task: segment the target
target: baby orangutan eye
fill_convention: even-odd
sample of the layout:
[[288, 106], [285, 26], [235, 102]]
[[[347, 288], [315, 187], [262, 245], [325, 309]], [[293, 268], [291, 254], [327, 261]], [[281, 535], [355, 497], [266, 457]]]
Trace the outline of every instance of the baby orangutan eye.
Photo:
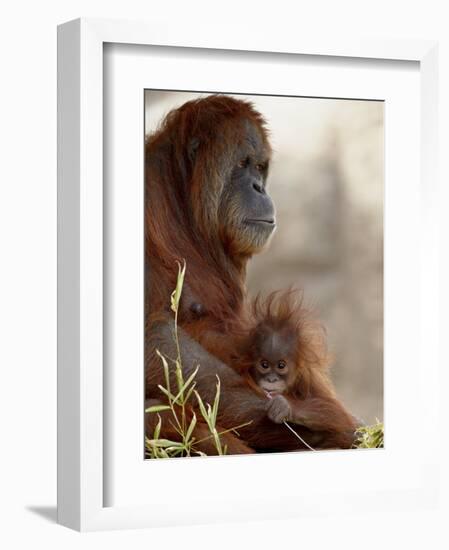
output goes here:
[[263, 359], [260, 363], [260, 364], [263, 369], [267, 369], [269, 368], [269, 364], [268, 361], [264, 360]]
[[287, 366], [286, 365], [285, 361], [282, 361], [282, 360], [278, 362], [278, 367], [279, 369], [283, 369]]

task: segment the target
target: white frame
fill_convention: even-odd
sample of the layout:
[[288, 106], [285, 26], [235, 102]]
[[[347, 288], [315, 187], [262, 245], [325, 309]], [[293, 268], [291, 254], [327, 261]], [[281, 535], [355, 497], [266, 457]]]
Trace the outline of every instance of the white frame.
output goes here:
[[[354, 477], [364, 477], [364, 492], [374, 491], [379, 495], [399, 488], [410, 487], [422, 461], [421, 448], [410, 456], [408, 443], [416, 437], [409, 413], [426, 389], [418, 384], [419, 360], [409, 341], [420, 342], [420, 331], [415, 317], [402, 315], [410, 308], [410, 299], [420, 287], [419, 272], [425, 258], [415, 246], [404, 246], [403, 227], [407, 227], [407, 243], [418, 243], [422, 237], [420, 219], [420, 76], [418, 63], [377, 60], [365, 61], [317, 56], [265, 55], [259, 52], [246, 52], [177, 48], [174, 55], [159, 47], [112, 44], [104, 48], [104, 118], [104, 257], [104, 403], [103, 444], [104, 506], [120, 507], [152, 504], [154, 494], [158, 494], [158, 510], [170, 509], [171, 516], [179, 514], [170, 497], [182, 488], [189, 496], [190, 508], [183, 513], [183, 520], [206, 520], [226, 513], [221, 502], [232, 502], [233, 516], [238, 501], [242, 511], [241, 516], [273, 517], [272, 504], [277, 498], [279, 509], [297, 510], [298, 495], [310, 505], [313, 495], [326, 492], [327, 498], [360, 490]], [[143, 312], [143, 200], [144, 162], [142, 139], [144, 121], [142, 90], [149, 88], [181, 90], [185, 87], [236, 93], [255, 90], [268, 97], [249, 96], [259, 110], [271, 120], [264, 101], [282, 105], [312, 101], [289, 96], [372, 98], [383, 100], [385, 145], [389, 148], [384, 162], [385, 222], [384, 278], [385, 290], [385, 398], [383, 416], [386, 426], [386, 450], [366, 452], [340, 451], [314, 454], [304, 453], [259, 454], [252, 457], [230, 456], [218, 460], [143, 461], [141, 457], [143, 425]], [[260, 481], [269, 469], [276, 470], [276, 490], [270, 490]], [[220, 495], [220, 503], [211, 508], [208, 481], [214, 478], [214, 494]], [[274, 149], [279, 150], [277, 131], [271, 126]], [[259, 506], [245, 504], [247, 494]], [[398, 244], [401, 250], [400, 258], [396, 252]], [[401, 394], [400, 402], [393, 398]], [[393, 344], [389, 334], [395, 335]]]
[[[209, 36], [193, 39], [182, 32], [182, 27], [162, 29], [156, 24], [83, 19], [67, 23], [58, 27], [58, 118], [59, 130], [58, 153], [58, 519], [60, 523], [79, 530], [88, 530], [123, 527], [140, 527], [188, 522], [193, 519], [157, 514], [151, 507], [105, 508], [103, 504], [103, 278], [103, 185], [102, 181], [103, 161], [103, 43], [148, 44], [166, 46], [211, 48], [254, 51], [403, 60], [414, 60], [420, 63], [422, 93], [421, 134], [422, 153], [421, 180], [426, 189], [422, 199], [422, 210], [426, 231], [427, 262], [420, 272], [430, 290], [421, 304], [421, 310], [436, 319], [438, 294], [436, 274], [438, 261], [435, 188], [436, 182], [437, 119], [436, 98], [437, 55], [435, 43], [419, 41], [367, 41], [327, 42], [321, 39], [316, 43], [290, 37], [273, 40], [252, 35], [229, 39], [226, 32], [219, 33], [215, 28]], [[429, 366], [428, 376], [436, 393], [437, 351], [437, 333], [424, 332]], [[428, 501], [435, 497], [438, 480], [428, 475], [422, 479], [417, 490], [403, 492], [415, 504], [425, 496]], [[313, 504], [296, 508], [291, 514], [315, 513], [319, 506]], [[235, 505], [225, 519], [241, 519], [242, 509]], [[358, 505], [356, 498], [347, 498], [346, 510]]]

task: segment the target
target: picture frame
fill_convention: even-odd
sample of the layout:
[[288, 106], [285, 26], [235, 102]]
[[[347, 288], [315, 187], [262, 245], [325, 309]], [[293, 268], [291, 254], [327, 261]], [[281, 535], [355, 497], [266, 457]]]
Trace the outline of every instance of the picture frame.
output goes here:
[[[437, 426], [438, 346], [437, 242], [436, 193], [437, 110], [436, 105], [437, 45], [430, 41], [362, 40], [356, 37], [340, 41], [321, 39], [312, 42], [295, 37], [274, 38], [238, 35], [231, 38], [224, 29], [207, 29], [203, 36], [193, 38], [180, 24], [164, 30], [152, 23], [87, 19], [80, 19], [58, 26], [58, 522], [77, 530], [111, 529], [313, 515], [357, 509], [374, 510], [377, 506], [412, 508], [435, 506], [438, 490], [436, 450], [427, 446], [413, 452], [406, 466], [403, 462], [411, 430], [417, 430], [427, 440], [432, 440]], [[393, 209], [407, 228], [407, 234], [386, 221], [386, 263], [400, 250], [415, 272], [406, 284], [399, 279], [386, 288], [386, 303], [394, 304], [386, 314], [386, 368], [392, 373], [386, 383], [386, 401], [391, 403], [385, 449], [378, 453], [362, 452], [350, 462], [345, 451], [313, 455], [309, 453], [183, 461], [155, 461], [144, 464], [135, 434], [127, 422], [135, 418], [138, 424], [142, 401], [132, 402], [133, 389], [121, 385], [125, 398], [117, 410], [128, 404], [129, 414], [123, 422], [115, 420], [120, 432], [111, 438], [117, 443], [109, 445], [111, 427], [107, 425], [113, 392], [108, 380], [104, 324], [108, 299], [104, 259], [109, 216], [104, 184], [107, 142], [116, 129], [108, 127], [108, 106], [103, 99], [107, 80], [105, 60], [109, 49], [121, 44], [130, 45], [123, 67], [139, 72], [135, 59], [145, 57], [142, 48], [151, 47], [170, 68], [190, 55], [198, 61], [204, 55], [227, 64], [265, 62], [275, 66], [280, 59], [286, 74], [299, 58], [363, 70], [364, 66], [380, 72], [376, 60], [415, 63], [410, 82], [415, 89], [408, 126], [401, 130], [410, 134], [420, 162], [400, 172], [390, 148], [399, 155], [400, 126], [404, 121], [404, 113], [396, 117], [395, 136], [386, 146], [386, 170], [388, 176], [406, 174], [411, 182], [407, 211], [401, 210], [399, 201], [386, 203], [387, 219]], [[276, 491], [260, 487], [250, 473], [268, 462], [282, 464], [282, 471], [298, 481]], [[195, 492], [194, 504], [187, 511], [178, 503], [163, 498], [161, 481], [169, 478]], [[154, 487], [152, 498], [139, 500], [136, 494], [143, 466]], [[140, 361], [141, 341], [133, 340], [130, 362], [135, 377], [143, 366]], [[399, 405], [393, 407], [405, 366], [413, 373]], [[415, 321], [408, 318], [407, 293], [417, 283], [412, 302], [418, 313]], [[425, 354], [405, 353], [403, 345], [412, 335]], [[417, 401], [421, 408], [414, 427], [404, 427], [403, 420], [412, 414]], [[310, 486], [296, 472], [299, 462], [307, 476], [320, 471]], [[135, 158], [132, 163], [131, 181], [138, 181], [142, 168]], [[253, 92], [265, 93], [281, 85], [278, 81], [265, 87], [259, 82]], [[386, 483], [366, 477], [375, 469], [383, 475]], [[167, 67], [164, 83], [179, 89]], [[135, 140], [121, 154], [124, 159], [130, 158]], [[216, 494], [210, 494], [211, 482], [220, 487]], [[395, 88], [394, 72], [384, 66], [392, 81]], [[342, 86], [335, 97], [348, 97]], [[197, 72], [198, 90], [205, 89]], [[420, 241], [416, 255], [411, 242]], [[236, 500], [235, 487], [244, 488]], [[263, 502], [275, 502], [277, 506], [265, 507]], [[403, 282], [403, 292], [393, 293]], [[131, 454], [141, 465], [130, 462]], [[347, 86], [355, 83], [349, 74]], [[220, 485], [218, 473], [226, 480]], [[394, 109], [386, 115], [395, 118]], [[131, 369], [121, 371], [126, 377]], [[226, 485], [234, 489], [226, 493]]]

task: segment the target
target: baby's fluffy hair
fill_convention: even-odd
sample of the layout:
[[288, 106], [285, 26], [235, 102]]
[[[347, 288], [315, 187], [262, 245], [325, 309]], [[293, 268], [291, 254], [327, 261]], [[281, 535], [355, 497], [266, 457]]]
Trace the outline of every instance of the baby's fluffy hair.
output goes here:
[[250, 374], [249, 370], [259, 358], [257, 342], [261, 335], [271, 332], [281, 332], [293, 335], [295, 346], [292, 354], [295, 358], [295, 380], [293, 384], [293, 392], [296, 397], [305, 398], [311, 394], [312, 386], [324, 384], [327, 388], [327, 373], [330, 363], [330, 357], [327, 350], [324, 327], [316, 320], [313, 314], [313, 310], [305, 305], [303, 291], [296, 289], [275, 291], [265, 296], [259, 293], [252, 302], [250, 311], [252, 328], [242, 340], [238, 346], [238, 354], [234, 362], [236, 369], [243, 375], [249, 378]]

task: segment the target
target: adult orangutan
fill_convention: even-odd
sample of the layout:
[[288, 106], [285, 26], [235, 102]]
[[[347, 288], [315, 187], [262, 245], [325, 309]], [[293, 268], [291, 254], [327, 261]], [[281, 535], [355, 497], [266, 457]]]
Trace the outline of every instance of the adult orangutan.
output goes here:
[[[301, 443], [284, 425], [278, 423], [280, 399], [269, 399], [255, 391], [230, 365], [235, 339], [247, 330], [248, 324], [245, 297], [245, 281], [247, 261], [266, 246], [276, 226], [274, 206], [266, 187], [271, 151], [264, 119], [249, 102], [222, 95], [214, 95], [190, 101], [168, 114], [157, 131], [147, 139], [145, 154], [145, 312], [146, 319], [145, 356], [146, 407], [164, 399], [157, 385], [164, 383], [163, 371], [155, 349], [169, 357], [175, 357], [169, 297], [176, 283], [177, 262], [186, 259], [187, 271], [179, 322], [179, 336], [185, 377], [199, 364], [195, 387], [206, 402], [213, 402], [217, 374], [221, 380], [221, 393], [218, 422], [221, 428], [231, 428], [252, 420], [251, 424], [239, 431], [239, 438], [229, 432], [224, 438], [229, 454], [274, 450], [292, 450], [301, 448]], [[348, 448], [352, 444], [354, 427], [345, 410], [333, 396], [328, 412], [328, 422], [323, 423], [322, 412], [312, 408], [295, 430], [311, 444], [320, 448]], [[161, 437], [176, 439], [177, 435], [163, 417]], [[147, 413], [145, 421], [147, 434], [152, 434], [156, 415]], [[205, 442], [203, 451], [212, 455], [214, 446]], [[195, 434], [198, 440], [205, 437], [200, 423]], [[305, 397], [303, 404], [306, 408], [315, 395]], [[317, 416], [321, 421], [318, 429], [314, 428]]]

